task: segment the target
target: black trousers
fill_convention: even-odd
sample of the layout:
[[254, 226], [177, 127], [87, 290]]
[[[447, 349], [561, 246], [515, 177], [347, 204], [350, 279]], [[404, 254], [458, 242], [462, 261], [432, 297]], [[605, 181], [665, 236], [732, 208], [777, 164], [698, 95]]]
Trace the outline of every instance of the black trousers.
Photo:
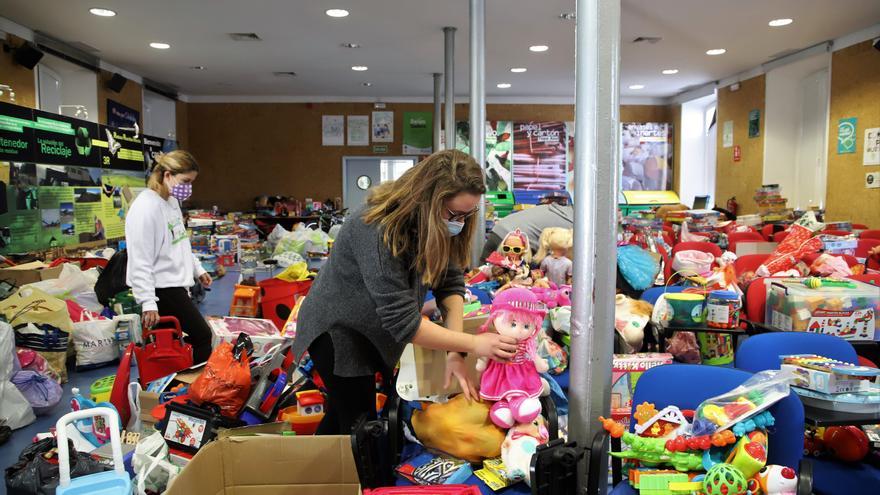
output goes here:
[[376, 419], [376, 386], [375, 375], [352, 377], [341, 377], [334, 374], [335, 353], [330, 335], [325, 333], [314, 340], [309, 348], [309, 354], [314, 363], [316, 369], [326, 387], [327, 393], [327, 403], [324, 417], [317, 430], [316, 435], [349, 435], [355, 423], [361, 416], [366, 414], [369, 419]]
[[177, 318], [186, 336], [185, 340], [192, 346], [194, 365], [207, 361], [212, 351], [211, 344], [212, 334], [209, 326], [200, 312], [191, 299], [188, 289], [180, 287], [174, 288], [159, 288], [154, 291], [159, 299], [158, 304], [158, 311], [161, 316], [172, 316]]

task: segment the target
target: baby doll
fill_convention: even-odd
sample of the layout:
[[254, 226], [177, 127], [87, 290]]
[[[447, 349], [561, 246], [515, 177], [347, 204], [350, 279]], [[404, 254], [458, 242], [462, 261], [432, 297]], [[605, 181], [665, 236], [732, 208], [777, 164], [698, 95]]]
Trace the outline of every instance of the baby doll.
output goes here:
[[501, 458], [507, 470], [508, 479], [512, 481], [523, 481], [530, 486], [530, 465], [532, 457], [539, 445], [546, 444], [549, 440], [549, 433], [544, 417], [538, 416], [530, 423], [517, 425], [509, 430], [505, 439], [501, 446]]
[[552, 227], [543, 230], [540, 239], [540, 245], [535, 257], [535, 261], [540, 264], [540, 268], [550, 281], [558, 286], [570, 284], [572, 272], [572, 261], [568, 258], [568, 254], [572, 247], [573, 237], [572, 229]]
[[541, 406], [538, 399], [543, 389], [539, 374], [548, 371], [548, 364], [536, 354], [536, 334], [541, 330], [546, 308], [531, 291], [521, 288], [512, 288], [498, 294], [494, 300], [489, 319], [480, 331], [487, 331], [491, 325], [499, 334], [516, 338], [518, 342], [516, 354], [509, 362], [500, 362], [481, 358], [477, 361], [476, 370], [481, 373], [480, 386], [480, 395], [482, 399], [495, 402], [490, 409], [490, 418], [495, 425], [504, 428], [510, 428], [516, 423], [530, 423], [541, 413]]

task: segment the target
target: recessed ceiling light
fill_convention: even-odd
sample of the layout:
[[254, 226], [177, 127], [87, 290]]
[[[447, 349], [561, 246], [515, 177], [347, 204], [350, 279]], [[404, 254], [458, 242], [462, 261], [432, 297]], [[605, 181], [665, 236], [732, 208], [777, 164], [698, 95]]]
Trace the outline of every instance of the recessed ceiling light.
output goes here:
[[360, 44], [356, 43], [342, 43], [341, 46], [347, 48], [360, 48], [361, 46]]
[[641, 84], [634, 84], [627, 87], [631, 90], [640, 90], [645, 88], [645, 86]]
[[716, 49], [711, 49], [706, 51], [706, 54], [712, 56], [721, 55], [725, 53], [726, 53], [726, 49], [720, 48]]
[[774, 19], [768, 22], [768, 25], [772, 27], [780, 27], [785, 26], [790, 24], [794, 21], [793, 20], [789, 18], [782, 18], [778, 19]]
[[369, 67], [365, 66], [353, 66], [350, 68], [354, 71], [367, 71]]
[[507, 89], [511, 87], [511, 84], [509, 83], [499, 83], [495, 86], [500, 89]]
[[372, 85], [372, 83], [370, 82], [363, 82], [362, 85], [366, 87], [371, 87]]
[[678, 73], [680, 71], [677, 69], [664, 69], [663, 71], [662, 69], [662, 74], [667, 75], [673, 75]]
[[162, 42], [152, 42], [148, 45], [153, 48], [163, 50], [168, 49], [170, 48], [170, 44]]
[[348, 11], [344, 9], [329, 9], [325, 11], [326, 15], [335, 18], [341, 18], [346, 17], [349, 15], [349, 11]]
[[205, 66], [199, 65], [194, 65], [196, 66], [191, 66], [190, 69], [195, 70], [205, 70], [206, 68]]
[[89, 11], [91, 14], [102, 17], [112, 17], [116, 15], [116, 12], [112, 10], [103, 8], [91, 8]]
[[510, 72], [515, 73], [523, 73], [527, 71], [527, 68], [523, 67], [515, 67], [510, 69]]
[[546, 52], [550, 48], [546, 45], [534, 45], [529, 47], [529, 50], [533, 52]]

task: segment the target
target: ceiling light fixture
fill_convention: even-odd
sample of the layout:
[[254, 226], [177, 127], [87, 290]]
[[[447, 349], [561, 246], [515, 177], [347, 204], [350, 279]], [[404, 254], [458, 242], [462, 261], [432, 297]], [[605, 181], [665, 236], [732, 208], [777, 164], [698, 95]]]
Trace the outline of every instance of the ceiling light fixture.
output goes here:
[[363, 82], [362, 85], [366, 87], [371, 87], [372, 85], [372, 83], [370, 82]]
[[534, 45], [529, 47], [529, 50], [533, 52], [545, 52], [549, 50], [549, 47], [546, 45]]
[[663, 71], [662, 69], [662, 74], [667, 75], [673, 75], [678, 73], [680, 71], [677, 69], [664, 69]]
[[509, 83], [499, 83], [495, 86], [500, 89], [507, 89], [511, 87], [512, 85]]
[[706, 51], [706, 54], [712, 56], [722, 55], [722, 54], [726, 53], [726, 49], [720, 48], [716, 49], [711, 49]]
[[793, 21], [792, 19], [788, 18], [781, 18], [779, 19], [774, 19], [768, 22], [768, 25], [772, 27], [779, 27], [786, 26], [792, 23]]
[[523, 73], [527, 71], [527, 68], [523, 67], [515, 67], [510, 69], [510, 72], [515, 73]]
[[349, 11], [342, 9], [329, 9], [325, 11], [327, 16], [335, 18], [343, 18], [349, 16]]
[[350, 68], [354, 71], [367, 71], [369, 67], [365, 66], [353, 66]]
[[357, 43], [342, 43], [341, 46], [347, 48], [352, 48], [352, 49], [361, 47], [361, 45]]
[[169, 49], [171, 45], [167, 43], [161, 42], [150, 42], [149, 46], [155, 49], [166, 50], [164, 49]]
[[112, 10], [103, 8], [91, 8], [89, 11], [91, 14], [102, 17], [112, 17], [116, 15], [116, 12]]
[[196, 66], [191, 66], [190, 69], [195, 70], [199, 70], [199, 71], [207, 69], [205, 68], [207, 67], [200, 65], [194, 65]]
[[635, 85], [630, 85], [627, 87], [631, 90], [640, 90], [645, 88], [645, 86], [641, 84], [633, 84]]

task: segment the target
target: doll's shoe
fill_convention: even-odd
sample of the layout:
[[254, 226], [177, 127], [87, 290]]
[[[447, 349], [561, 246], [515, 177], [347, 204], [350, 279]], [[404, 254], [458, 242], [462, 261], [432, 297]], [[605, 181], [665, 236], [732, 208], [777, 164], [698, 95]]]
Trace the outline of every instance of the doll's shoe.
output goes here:
[[530, 423], [535, 420], [541, 411], [541, 405], [538, 399], [529, 398], [524, 396], [520, 396], [510, 400], [510, 408], [514, 421], [519, 424], [525, 424]]
[[489, 416], [492, 422], [497, 426], [506, 429], [511, 428], [514, 424], [513, 416], [508, 401], [504, 400], [496, 401], [490, 409]]

